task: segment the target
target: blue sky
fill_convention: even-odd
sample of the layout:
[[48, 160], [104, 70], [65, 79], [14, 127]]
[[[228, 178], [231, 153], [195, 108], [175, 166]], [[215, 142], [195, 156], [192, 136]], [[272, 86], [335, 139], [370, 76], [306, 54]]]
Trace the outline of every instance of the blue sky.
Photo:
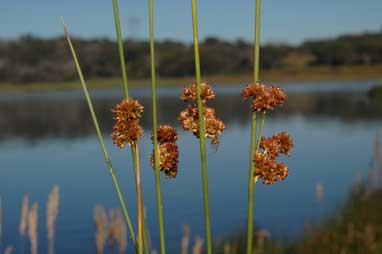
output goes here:
[[[262, 42], [280, 42], [299, 43], [305, 39], [313, 38], [332, 37], [340, 34], [382, 30], [382, 0], [262, 0]], [[13, 38], [27, 33], [47, 37], [57, 36], [63, 34], [59, 19], [63, 15], [72, 35], [87, 37], [115, 37], [112, 4], [112, 0], [1, 0], [0, 7], [0, 38]], [[246, 40], [253, 40], [253, 24], [254, 0], [198, 0], [199, 29], [200, 37], [215, 36], [228, 39], [242, 38]], [[192, 37], [191, 14], [191, 0], [154, 0], [155, 27], [156, 39], [163, 39], [168, 38], [185, 41], [191, 41]], [[148, 38], [148, 0], [119, 0], [124, 37]]]

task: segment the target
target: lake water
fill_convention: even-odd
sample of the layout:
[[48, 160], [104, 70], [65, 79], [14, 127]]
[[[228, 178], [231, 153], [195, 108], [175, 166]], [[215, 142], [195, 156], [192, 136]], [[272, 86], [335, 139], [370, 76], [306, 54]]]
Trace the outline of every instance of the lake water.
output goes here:
[[[54, 183], [60, 186], [60, 204], [56, 230], [56, 254], [95, 253], [93, 211], [95, 204], [102, 204], [107, 208], [118, 207], [118, 201], [95, 134], [86, 104], [81, 91], [64, 92], [2, 93], [0, 97], [0, 193], [2, 197], [3, 219], [3, 229], [2, 244], [15, 246], [17, 254], [20, 241], [18, 234], [21, 203], [24, 193], [28, 193], [31, 201], [39, 203], [39, 253], [46, 253], [45, 204], [49, 193]], [[370, 102], [365, 92], [375, 81], [352, 81], [298, 84], [285, 84], [284, 88], [289, 91], [288, 103], [282, 108], [269, 114], [265, 127], [265, 136], [280, 131], [288, 131], [294, 139], [295, 147], [290, 158], [282, 159], [289, 165], [290, 173], [286, 181], [269, 186], [257, 184], [255, 194], [255, 223], [261, 227], [268, 229], [274, 237], [292, 238], [302, 233], [307, 222], [317, 222], [340, 207], [352, 187], [358, 172], [367, 178], [373, 158], [376, 133], [382, 127], [382, 109]], [[207, 145], [211, 216], [213, 237], [223, 237], [246, 226], [247, 177], [249, 154], [250, 114], [247, 103], [240, 101], [240, 86], [215, 87], [217, 95], [214, 105], [220, 118], [224, 120], [227, 126], [217, 151]], [[159, 91], [159, 123], [170, 123], [178, 127], [180, 155], [179, 174], [175, 180], [162, 179], [166, 236], [169, 253], [177, 253], [181, 241], [183, 224], [190, 224], [193, 237], [204, 234], [204, 227], [201, 176], [198, 142], [191, 133], [181, 131], [176, 119], [184, 104], [178, 98], [182, 88], [164, 88]], [[122, 186], [132, 220], [136, 220], [135, 189], [130, 152], [119, 150], [111, 141], [112, 116], [110, 110], [121, 98], [121, 90], [95, 90], [92, 95], [114, 166]], [[152, 147], [149, 136], [151, 119], [149, 89], [136, 89], [131, 91], [131, 95], [139, 99], [146, 107], [143, 123], [146, 135], [140, 142], [143, 193], [147, 215], [148, 224], [154, 248], [159, 249], [159, 240], [157, 223], [154, 175], [148, 160]], [[324, 199], [320, 204], [315, 197], [315, 185], [320, 182], [324, 187]]]

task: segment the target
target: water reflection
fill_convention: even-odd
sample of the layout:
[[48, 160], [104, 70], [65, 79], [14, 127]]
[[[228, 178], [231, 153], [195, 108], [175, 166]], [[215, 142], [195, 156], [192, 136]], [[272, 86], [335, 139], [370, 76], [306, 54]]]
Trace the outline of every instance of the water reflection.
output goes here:
[[[32, 139], [48, 137], [73, 138], [93, 134], [93, 128], [87, 105], [81, 94], [77, 92], [61, 95], [47, 93], [43, 96], [29, 96], [0, 98], [0, 138], [21, 138]], [[286, 105], [269, 116], [273, 118], [301, 115], [313, 118], [325, 116], [337, 119], [346, 122], [352, 122], [362, 120], [377, 120], [382, 119], [382, 109], [381, 104], [377, 105], [370, 101], [365, 92], [343, 91], [331, 92], [326, 91], [322, 92], [290, 92]], [[221, 95], [211, 104], [217, 108], [218, 116], [230, 125], [237, 124], [243, 125], [247, 123], [249, 116], [248, 104], [241, 101], [237, 90], [226, 92]], [[98, 118], [104, 133], [111, 133], [112, 125], [112, 119], [111, 108], [120, 101], [118, 93], [111, 91], [105, 91], [94, 96], [93, 100]], [[178, 98], [179, 94], [173, 92], [167, 93], [161, 93], [158, 99], [158, 117], [162, 123], [168, 123], [178, 126], [177, 117], [184, 105]], [[147, 95], [148, 91], [139, 94], [138, 98], [145, 107], [145, 111], [142, 121], [144, 129], [149, 130], [151, 126], [151, 99]]]

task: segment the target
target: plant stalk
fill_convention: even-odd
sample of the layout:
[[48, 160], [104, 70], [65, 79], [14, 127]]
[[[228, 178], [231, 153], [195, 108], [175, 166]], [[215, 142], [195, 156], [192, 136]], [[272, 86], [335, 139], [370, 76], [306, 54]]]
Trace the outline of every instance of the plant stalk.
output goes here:
[[106, 148], [102, 134], [95, 112], [89, 93], [87, 87], [79, 62], [68, 31], [63, 19], [62, 18], [62, 22], [67, 40], [75, 63], [76, 67], [86, 99], [91, 115], [93, 122], [98, 138], [101, 147], [103, 152], [105, 161], [112, 179], [123, 213], [133, 242], [136, 247], [136, 239], [133, 227], [126, 206], [123, 196], [121, 192], [119, 184], [112, 165], [107, 148]]
[[[247, 233], [247, 254], [253, 254], [253, 238], [254, 204], [254, 188], [256, 183], [254, 180], [255, 168], [255, 164], [253, 160], [256, 153], [258, 149], [259, 142], [258, 140], [256, 146], [257, 123], [257, 112], [253, 112], [252, 115], [251, 136], [250, 161], [249, 171], [248, 188], [248, 210]], [[255, 83], [259, 81], [259, 70], [260, 48], [260, 0], [255, 0], [255, 28], [254, 51], [254, 63], [253, 82]], [[262, 135], [262, 131], [264, 124], [265, 115], [262, 117], [260, 131], [259, 140]]]
[[152, 94], [152, 104], [153, 126], [153, 133], [154, 155], [154, 162], [155, 176], [156, 192], [157, 204], [158, 216], [158, 220], [160, 235], [160, 244], [161, 254], [166, 254], [165, 242], [165, 238], [163, 216], [163, 210], [161, 189], [160, 182], [159, 154], [158, 148], [157, 125], [157, 111], [156, 88], [156, 74], [155, 59], [154, 36], [154, 29], [153, 0], [149, 0], [149, 12], [150, 34], [150, 42], [151, 72]]
[[205, 133], [205, 123], [203, 111], [203, 105], [201, 97], [201, 79], [200, 60], [199, 51], [198, 36], [197, 17], [197, 13], [196, 0], [192, 0], [192, 14], [193, 28], [194, 46], [195, 68], [196, 73], [197, 93], [198, 114], [199, 124], [199, 131], [200, 151], [202, 171], [203, 189], [204, 208], [205, 226], [206, 236], [207, 254], [212, 254], [211, 224], [210, 222], [209, 199], [208, 189], [207, 164], [206, 156]]
[[[129, 98], [128, 85], [125, 59], [124, 55], [123, 42], [121, 30], [119, 13], [118, 6], [118, 2], [117, 0], [113, 0], [114, 17], [115, 21], [116, 34], [117, 38], [119, 55], [121, 68], [122, 77], [123, 81], [124, 92], [124, 96], [127, 100]], [[145, 239], [144, 238], [145, 249], [144, 247], [145, 254], [149, 252], [147, 245], [148, 239], [147, 241], [146, 226], [145, 219], [143, 218], [142, 222], [143, 230], [145, 233], [143, 235]], [[131, 150], [133, 158], [135, 158], [134, 154], [138, 151], [133, 151], [137, 148], [133, 147], [132, 146]], [[140, 200], [140, 206], [143, 207], [143, 202], [141, 197]], [[139, 161], [134, 161], [134, 166], [137, 162], [139, 165]], [[138, 149], [138, 144], [136, 146]], [[139, 190], [141, 189], [139, 186]], [[137, 182], [136, 185], [138, 185]], [[138, 191], [137, 194], [138, 196]]]
[[142, 217], [143, 212], [142, 205], [141, 184], [140, 175], [139, 152], [138, 145], [137, 142], [133, 142], [135, 143], [131, 145], [135, 147], [132, 150], [132, 154], [135, 159], [134, 160], [134, 165], [136, 181], [137, 197], [138, 217], [138, 234], [137, 238], [138, 248], [138, 254], [142, 254], [142, 249], [143, 243], [142, 245], [143, 239], [142, 221], [143, 215]]
[[126, 69], [126, 65], [124, 57], [124, 53], [122, 36], [121, 31], [120, 20], [118, 6], [118, 0], [113, 0], [113, 6], [115, 23], [116, 33], [118, 45], [119, 54], [121, 69], [123, 84], [125, 97], [128, 98], [128, 85]]
[[248, 181], [248, 210], [247, 233], [247, 254], [254, 254], [252, 253], [253, 239], [253, 223], [254, 195], [254, 191], [255, 183], [254, 179], [255, 169], [254, 156], [256, 148], [257, 123], [257, 114], [255, 111], [252, 115], [251, 137], [250, 152], [250, 161]]

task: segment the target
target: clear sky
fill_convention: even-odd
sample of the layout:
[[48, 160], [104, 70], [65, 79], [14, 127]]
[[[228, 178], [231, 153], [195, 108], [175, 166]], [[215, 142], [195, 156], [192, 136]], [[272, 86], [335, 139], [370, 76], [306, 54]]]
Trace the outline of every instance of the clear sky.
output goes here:
[[[308, 38], [332, 37], [340, 34], [382, 30], [382, 0], [262, 0], [262, 42], [281, 42], [298, 43]], [[87, 37], [115, 37], [112, 4], [112, 0], [1, 0], [0, 7], [0, 38], [13, 38], [27, 33], [39, 36], [50, 37], [63, 34], [59, 19], [63, 15], [72, 35]], [[253, 40], [253, 26], [254, 0], [198, 0], [199, 29], [200, 37], [215, 36], [227, 39], [234, 39], [241, 38], [247, 40]], [[191, 0], [154, 0], [155, 32], [158, 39], [168, 38], [185, 41], [191, 41], [192, 37], [191, 14]], [[148, 0], [119, 0], [121, 19], [124, 37], [148, 38]]]

